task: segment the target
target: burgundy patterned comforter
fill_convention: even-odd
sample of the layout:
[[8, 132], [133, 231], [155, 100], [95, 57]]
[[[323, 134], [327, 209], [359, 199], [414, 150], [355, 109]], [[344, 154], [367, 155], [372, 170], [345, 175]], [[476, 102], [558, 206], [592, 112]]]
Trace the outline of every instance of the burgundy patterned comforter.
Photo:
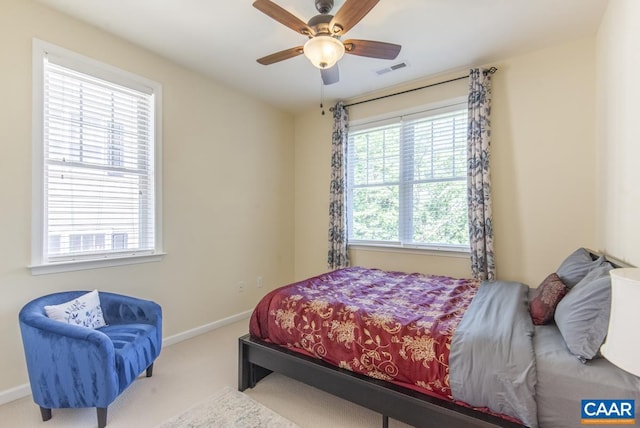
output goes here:
[[324, 274], [274, 290], [261, 299], [250, 320], [250, 332], [252, 336], [322, 359], [330, 363], [362, 374], [411, 386], [433, 395], [452, 399], [449, 381], [449, 355], [453, 333], [477, 292], [480, 282], [475, 280], [392, 272], [356, 267], [352, 267]]

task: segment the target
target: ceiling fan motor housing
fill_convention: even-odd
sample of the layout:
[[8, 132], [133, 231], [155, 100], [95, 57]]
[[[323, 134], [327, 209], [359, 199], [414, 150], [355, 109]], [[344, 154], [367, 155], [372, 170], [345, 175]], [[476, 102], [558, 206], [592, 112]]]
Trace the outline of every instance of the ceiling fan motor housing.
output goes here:
[[320, 14], [313, 17], [308, 21], [308, 25], [313, 28], [316, 35], [323, 34], [327, 35], [332, 34], [330, 30], [329, 25], [333, 17], [332, 15], [328, 14]]

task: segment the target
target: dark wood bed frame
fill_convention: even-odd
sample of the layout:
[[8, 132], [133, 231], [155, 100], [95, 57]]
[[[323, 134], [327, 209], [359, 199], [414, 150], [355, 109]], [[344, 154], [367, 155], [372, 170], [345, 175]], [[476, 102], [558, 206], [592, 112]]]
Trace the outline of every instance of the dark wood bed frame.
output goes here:
[[389, 417], [417, 427], [450, 428], [493, 427], [523, 427], [522, 425], [445, 400], [437, 398], [381, 380], [375, 379], [333, 366], [321, 360], [306, 356], [276, 345], [246, 335], [239, 338], [239, 359], [238, 388], [241, 392], [248, 388], [252, 388], [263, 378], [274, 371], [329, 393], [375, 411], [382, 414], [382, 427], [387, 428]]
[[[525, 426], [442, 399], [437, 398], [385, 381], [372, 378], [331, 365], [325, 362], [255, 338], [247, 334], [239, 338], [238, 388], [241, 392], [248, 388], [252, 388], [263, 378], [273, 372], [279, 373], [382, 414], [382, 427], [387, 428], [389, 417], [416, 427], [437, 428], [524, 427]], [[617, 259], [607, 256], [607, 260], [617, 267], [629, 267], [628, 264]], [[590, 250], [595, 260], [601, 254]]]

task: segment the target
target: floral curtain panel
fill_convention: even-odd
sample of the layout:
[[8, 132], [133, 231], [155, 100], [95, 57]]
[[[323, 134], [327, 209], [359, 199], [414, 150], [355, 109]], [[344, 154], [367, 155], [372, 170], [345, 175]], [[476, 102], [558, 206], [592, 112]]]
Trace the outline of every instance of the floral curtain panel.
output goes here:
[[471, 264], [473, 276], [478, 279], [487, 280], [495, 279], [495, 268], [493, 242], [490, 171], [490, 142], [491, 132], [490, 128], [491, 98], [491, 77], [492, 71], [484, 69], [471, 69], [469, 77], [468, 116], [468, 202], [471, 257]]
[[349, 260], [347, 246], [346, 205], [345, 199], [346, 191], [346, 159], [348, 116], [347, 110], [343, 103], [339, 102], [333, 108], [334, 123], [332, 137], [331, 174], [330, 190], [328, 239], [329, 243], [328, 256], [328, 269], [337, 269], [349, 266]]

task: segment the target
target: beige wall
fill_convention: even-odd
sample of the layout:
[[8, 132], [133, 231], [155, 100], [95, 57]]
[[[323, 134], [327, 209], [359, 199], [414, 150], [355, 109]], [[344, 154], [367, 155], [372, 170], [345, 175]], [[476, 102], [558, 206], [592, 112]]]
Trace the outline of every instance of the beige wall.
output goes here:
[[[496, 261], [499, 279], [520, 280], [536, 287], [548, 273], [553, 272], [562, 259], [579, 246], [593, 247], [595, 243], [595, 39], [590, 38], [491, 63], [500, 69], [493, 77], [492, 148], [492, 170]], [[331, 118], [314, 109], [295, 117], [295, 277], [300, 278], [326, 270], [326, 252]], [[354, 264], [394, 269], [462, 276], [470, 275], [467, 258], [438, 257], [428, 254], [354, 250], [350, 253]], [[466, 82], [461, 81], [353, 107], [349, 117], [354, 120], [377, 115], [386, 110], [398, 110], [466, 94]], [[413, 83], [414, 87], [465, 74], [466, 70], [462, 72]]]
[[[164, 337], [171, 336], [249, 310], [267, 290], [293, 278], [293, 117], [247, 96], [230, 90], [148, 52], [30, 1], [22, 0], [2, 0], [0, 15], [0, 141], [2, 146], [0, 230], [0, 370], [0, 392], [25, 384], [27, 379], [18, 324], [18, 310], [31, 298], [61, 290], [96, 288], [155, 300], [164, 307]], [[164, 206], [164, 242], [167, 255], [162, 262], [40, 276], [32, 276], [26, 267], [30, 259], [31, 164], [31, 50], [32, 36], [160, 82], [163, 86], [164, 103]], [[235, 290], [239, 280], [247, 282], [247, 291], [241, 294]], [[264, 277], [264, 288], [255, 288], [257, 276]]]
[[495, 246], [498, 274], [502, 278], [520, 280], [536, 287], [572, 251], [581, 246], [593, 248], [595, 244], [595, 72], [595, 39], [586, 39], [510, 59], [499, 63], [494, 80], [492, 173], [494, 193]]
[[609, 3], [598, 34], [597, 47], [597, 60], [598, 128], [597, 137], [598, 159], [598, 246], [605, 251], [636, 266], [640, 266], [640, 139], [638, 131], [640, 87], [637, 83], [640, 66], [640, 3], [636, 0], [616, 0]]
[[294, 154], [294, 265], [295, 269], [294, 276], [297, 280], [318, 274], [326, 271], [328, 224], [328, 200], [330, 169], [330, 148], [333, 119], [331, 113], [327, 110], [325, 115], [321, 115], [320, 109], [313, 109], [296, 115], [294, 125], [294, 139], [295, 143]]

